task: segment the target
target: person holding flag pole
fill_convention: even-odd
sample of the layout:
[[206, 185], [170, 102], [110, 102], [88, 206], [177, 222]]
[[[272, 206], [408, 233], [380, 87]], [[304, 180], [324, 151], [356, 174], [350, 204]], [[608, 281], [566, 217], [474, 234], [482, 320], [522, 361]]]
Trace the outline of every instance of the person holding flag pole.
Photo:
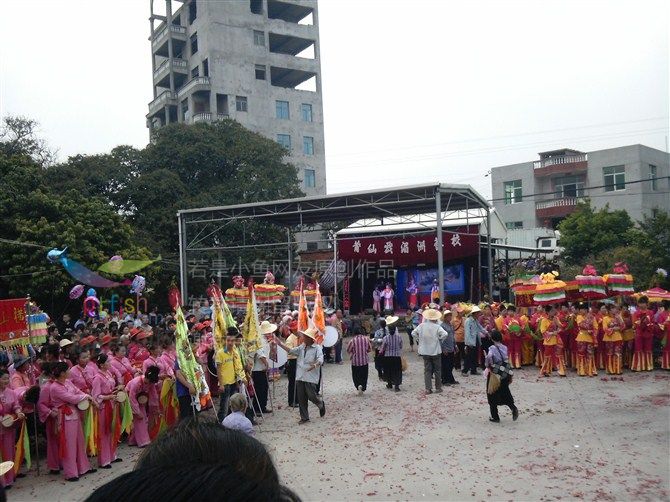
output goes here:
[[211, 400], [208, 387], [200, 366], [196, 359], [188, 338], [188, 328], [181, 308], [178, 305], [175, 316], [176, 323], [175, 340], [176, 353], [175, 376], [181, 387], [178, 386], [178, 398], [180, 406], [180, 418], [183, 419], [196, 414], [204, 404]]

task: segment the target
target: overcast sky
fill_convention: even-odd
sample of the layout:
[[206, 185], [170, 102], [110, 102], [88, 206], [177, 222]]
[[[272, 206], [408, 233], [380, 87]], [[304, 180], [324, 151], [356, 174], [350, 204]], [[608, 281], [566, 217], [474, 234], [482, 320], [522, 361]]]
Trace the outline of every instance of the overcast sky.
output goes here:
[[[436, 181], [470, 184], [489, 198], [491, 179], [484, 176], [491, 167], [536, 159], [539, 151], [568, 147], [586, 151], [638, 143], [666, 150], [669, 107], [668, 1], [581, 1], [320, 0], [319, 5], [328, 187], [329, 192]], [[65, 158], [71, 154], [106, 152], [120, 143], [143, 147], [148, 140], [145, 118], [148, 102], [152, 100], [148, 0], [23, 0], [3, 3], [0, 19], [0, 115], [19, 114], [39, 120], [45, 138]]]

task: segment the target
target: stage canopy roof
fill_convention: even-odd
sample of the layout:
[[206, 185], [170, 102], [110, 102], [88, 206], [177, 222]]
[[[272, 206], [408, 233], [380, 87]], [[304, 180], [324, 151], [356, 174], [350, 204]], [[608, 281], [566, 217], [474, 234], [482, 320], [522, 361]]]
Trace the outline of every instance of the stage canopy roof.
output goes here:
[[260, 220], [287, 227], [295, 227], [342, 221], [353, 221], [365, 219], [381, 219], [391, 216], [406, 216], [430, 213], [436, 213], [436, 196], [439, 192], [441, 211], [465, 211], [477, 209], [490, 209], [489, 203], [469, 185], [435, 183], [419, 185], [361, 191], [237, 205], [180, 210], [177, 215], [186, 223], [200, 223], [235, 220]]

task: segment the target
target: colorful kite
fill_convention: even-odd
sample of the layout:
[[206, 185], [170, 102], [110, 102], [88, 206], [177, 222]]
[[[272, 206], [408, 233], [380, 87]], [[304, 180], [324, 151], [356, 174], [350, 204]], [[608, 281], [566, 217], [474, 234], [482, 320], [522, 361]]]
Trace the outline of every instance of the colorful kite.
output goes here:
[[160, 256], [154, 260], [128, 260], [119, 255], [115, 255], [107, 262], [98, 267], [98, 271], [114, 275], [120, 275], [120, 276], [136, 272], [156, 262], [162, 260]]
[[82, 283], [91, 286], [99, 288], [108, 288], [131, 285], [132, 281], [127, 279], [121, 282], [117, 282], [109, 280], [92, 271], [79, 263], [71, 259], [67, 255], [67, 247], [62, 250], [54, 249], [50, 250], [47, 254], [47, 259], [52, 263], [60, 262], [64, 268], [73, 278]]

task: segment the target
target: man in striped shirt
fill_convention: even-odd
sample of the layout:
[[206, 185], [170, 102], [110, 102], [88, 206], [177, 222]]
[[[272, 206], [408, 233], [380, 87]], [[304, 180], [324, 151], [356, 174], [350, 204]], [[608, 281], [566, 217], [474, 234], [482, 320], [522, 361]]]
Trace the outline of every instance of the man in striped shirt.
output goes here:
[[369, 362], [368, 358], [368, 354], [372, 349], [369, 337], [364, 334], [361, 326], [355, 326], [354, 331], [355, 335], [348, 345], [347, 350], [351, 359], [352, 377], [354, 385], [359, 395], [363, 394], [367, 387]]
[[400, 391], [399, 387], [402, 383], [402, 369], [401, 358], [403, 345], [402, 338], [398, 332], [396, 325], [399, 318], [396, 316], [388, 316], [385, 318], [387, 334], [384, 337], [379, 352], [384, 356], [384, 374], [387, 381], [387, 389], [395, 388], [396, 393]]

